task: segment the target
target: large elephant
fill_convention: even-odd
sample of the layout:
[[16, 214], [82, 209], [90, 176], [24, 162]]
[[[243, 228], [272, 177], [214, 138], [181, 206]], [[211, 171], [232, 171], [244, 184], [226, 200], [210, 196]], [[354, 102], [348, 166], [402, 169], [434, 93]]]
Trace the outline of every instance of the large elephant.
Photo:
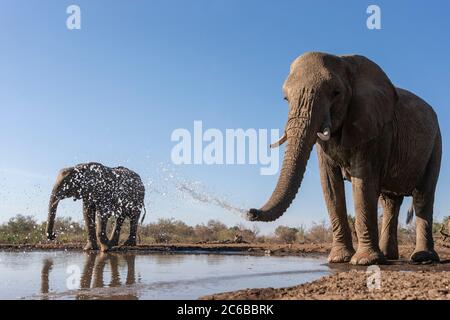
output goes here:
[[[119, 237], [122, 224], [127, 217], [130, 219], [130, 235], [124, 245], [131, 246], [136, 245], [136, 236], [140, 214], [143, 209], [145, 210], [144, 202], [145, 188], [138, 174], [124, 167], [109, 168], [99, 163], [84, 163], [68, 168], [62, 169], [58, 175], [50, 197], [47, 228], [47, 238], [52, 241], [55, 237], [53, 230], [56, 211], [60, 200], [67, 198], [83, 199], [83, 210], [86, 227], [89, 237], [84, 250], [98, 250], [97, 239], [102, 251], [107, 251], [110, 247], [118, 245]], [[109, 240], [106, 234], [107, 222], [112, 215], [117, 220]]]
[[[333, 241], [329, 262], [349, 262], [359, 265], [379, 264], [388, 259], [398, 259], [397, 236], [397, 227], [399, 211], [404, 196], [412, 196], [416, 220], [416, 247], [411, 257], [412, 262], [440, 261], [434, 249], [432, 229], [434, 195], [440, 169], [441, 155], [441, 136], [436, 114], [428, 104], [412, 93], [394, 86], [380, 67], [369, 59], [359, 55], [339, 56], [311, 51], [299, 57], [291, 65], [289, 76], [282, 87], [289, 106], [289, 113], [284, 136], [276, 145], [288, 141], [278, 182], [269, 200], [261, 209], [249, 209], [248, 218], [253, 221], [273, 221], [282, 215], [291, 204], [300, 186], [311, 150], [316, 143], [323, 193], [329, 214], [333, 233]], [[343, 179], [351, 181], [355, 208], [356, 221], [355, 226], [358, 239], [358, 246], [355, 254], [348, 222]], [[377, 224], [377, 209], [378, 199], [383, 205], [383, 222], [380, 242]]]

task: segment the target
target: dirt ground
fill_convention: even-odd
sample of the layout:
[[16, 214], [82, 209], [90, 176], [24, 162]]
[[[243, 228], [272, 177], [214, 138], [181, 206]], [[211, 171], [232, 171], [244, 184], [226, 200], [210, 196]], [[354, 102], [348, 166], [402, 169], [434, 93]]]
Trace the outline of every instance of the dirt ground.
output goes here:
[[365, 271], [351, 270], [352, 271], [341, 272], [325, 277], [313, 282], [293, 287], [277, 289], [270, 288], [262, 289], [248, 289], [229, 293], [217, 294], [205, 297], [202, 299], [220, 300], [241, 299], [250, 300], [324, 300], [364, 300], [368, 299], [383, 300], [389, 300], [418, 299], [422, 300], [431, 299], [450, 299], [450, 271], [444, 271], [437, 272], [431, 271], [414, 271], [410, 272], [396, 271], [381, 271], [381, 283], [379, 289], [369, 290], [367, 284], [367, 275]]
[[[408, 258], [413, 249], [409, 246], [400, 246], [400, 261], [393, 261], [388, 265], [380, 266], [379, 282], [375, 281], [375, 271], [370, 271], [365, 267], [354, 267], [347, 264], [339, 264], [329, 265], [335, 273], [312, 282], [292, 287], [276, 289], [272, 288], [254, 289], [249, 289], [226, 293], [212, 295], [201, 298], [207, 300], [227, 300], [232, 299], [239, 300], [243, 299], [248, 300], [350, 300], [413, 300], [450, 300], [450, 249], [437, 244], [436, 249], [440, 255], [441, 263], [426, 265], [413, 265], [408, 262]], [[368, 280], [372, 280], [372, 285], [368, 285]]]

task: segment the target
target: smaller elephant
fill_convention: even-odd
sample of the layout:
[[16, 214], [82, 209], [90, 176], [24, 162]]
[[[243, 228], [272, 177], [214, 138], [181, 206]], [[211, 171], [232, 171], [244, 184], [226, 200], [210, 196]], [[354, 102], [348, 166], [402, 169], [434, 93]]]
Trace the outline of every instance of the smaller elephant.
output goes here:
[[[102, 251], [107, 251], [110, 247], [118, 245], [122, 223], [126, 218], [130, 218], [130, 235], [124, 246], [136, 246], [136, 237], [139, 219], [142, 210], [144, 210], [143, 220], [145, 216], [145, 208], [144, 204], [145, 188], [138, 174], [124, 167], [110, 168], [99, 163], [82, 163], [73, 167], [62, 169], [58, 175], [52, 191], [49, 203], [48, 220], [46, 232], [48, 240], [55, 240], [55, 235], [53, 231], [55, 218], [59, 201], [67, 198], [82, 199], [83, 203], [83, 210], [86, 228], [88, 232], [88, 240], [84, 250], [99, 250], [98, 242]], [[116, 221], [109, 240], [106, 234], [107, 222], [110, 217], [114, 217]]]

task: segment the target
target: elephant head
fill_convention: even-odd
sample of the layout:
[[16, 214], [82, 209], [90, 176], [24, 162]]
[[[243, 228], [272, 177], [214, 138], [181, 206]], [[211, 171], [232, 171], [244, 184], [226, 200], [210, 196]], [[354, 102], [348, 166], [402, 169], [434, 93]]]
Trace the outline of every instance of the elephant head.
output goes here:
[[72, 197], [76, 199], [80, 197], [79, 189], [80, 187], [80, 183], [79, 179], [75, 179], [76, 173], [75, 167], [69, 167], [61, 170], [58, 175], [55, 183], [53, 187], [49, 202], [48, 219], [46, 232], [48, 240], [52, 240], [56, 237], [53, 231], [55, 217], [58, 205], [61, 200]]
[[67, 168], [61, 170], [58, 175], [50, 196], [48, 212], [48, 219], [46, 231], [47, 237], [50, 241], [56, 237], [53, 231], [55, 218], [58, 205], [61, 200], [68, 198], [73, 198], [74, 200], [83, 199], [93, 196], [93, 185], [98, 184], [98, 182], [103, 182], [102, 173], [102, 165], [94, 163], [89, 163]]
[[386, 75], [378, 65], [363, 56], [336, 56], [324, 53], [312, 52], [300, 56], [292, 63], [289, 75], [283, 86], [285, 98], [289, 105], [289, 112], [284, 136], [275, 146], [287, 141], [284, 158], [279, 178], [276, 187], [267, 203], [261, 209], [250, 209], [246, 217], [252, 221], [274, 221], [284, 213], [293, 201], [300, 186], [313, 145], [318, 141], [322, 144], [332, 143], [344, 149], [351, 149], [365, 143], [379, 135], [384, 125], [392, 120], [395, 106], [398, 99], [396, 90]]

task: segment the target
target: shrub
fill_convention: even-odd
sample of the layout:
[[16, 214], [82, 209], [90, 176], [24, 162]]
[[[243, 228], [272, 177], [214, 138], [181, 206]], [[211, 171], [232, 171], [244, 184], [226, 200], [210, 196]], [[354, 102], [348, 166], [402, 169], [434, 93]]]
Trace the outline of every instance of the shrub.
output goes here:
[[150, 241], [151, 242], [162, 243], [187, 241], [191, 240], [194, 232], [192, 227], [188, 226], [183, 222], [178, 220], [170, 219], [159, 219], [156, 223], [152, 223], [141, 227], [140, 232], [141, 237]]
[[290, 227], [282, 226], [278, 226], [275, 231], [276, 236], [279, 240], [280, 241], [284, 243], [293, 243], [297, 240], [298, 229]]
[[0, 226], [0, 242], [5, 243], [16, 244], [20, 244], [37, 243], [43, 240], [44, 236], [42, 227], [38, 225], [35, 219], [31, 216], [17, 215], [4, 224]]
[[328, 243], [332, 241], [332, 233], [331, 228], [327, 226], [325, 220], [318, 224], [317, 223], [313, 223], [312, 227], [307, 231], [306, 236], [308, 242], [319, 243]]

